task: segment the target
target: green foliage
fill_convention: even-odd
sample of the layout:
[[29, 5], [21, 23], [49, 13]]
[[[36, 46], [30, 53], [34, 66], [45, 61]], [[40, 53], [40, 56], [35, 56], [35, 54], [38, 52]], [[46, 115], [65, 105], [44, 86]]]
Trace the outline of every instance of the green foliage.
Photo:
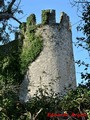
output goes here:
[[[36, 36], [35, 33], [36, 26], [32, 26], [30, 30], [29, 30], [27, 35], [27, 39], [25, 39], [23, 38], [25, 37], [20, 37], [24, 40], [17, 40], [13, 41], [8, 44], [1, 46], [0, 47], [0, 119], [3, 120], [30, 120], [31, 118], [30, 116], [31, 114], [29, 110], [27, 110], [27, 106], [24, 105], [26, 104], [22, 104], [18, 99], [18, 94], [17, 94], [19, 86], [18, 86], [21, 82], [24, 76], [26, 71], [27, 71], [28, 65], [36, 59], [40, 53], [43, 47], [43, 43], [42, 38], [40, 35]], [[23, 29], [23, 32], [25, 32], [25, 26], [22, 26], [21, 29]], [[25, 25], [24, 23], [23, 25]]]
[[[36, 36], [35, 33], [36, 26], [31, 26], [31, 28], [27, 34], [27, 38], [22, 40], [22, 43], [21, 40], [17, 40], [13, 41], [10, 43], [6, 45], [0, 47], [0, 78], [1, 78], [0, 80], [4, 80], [6, 83], [7, 84], [9, 82], [14, 82], [21, 83], [22, 80], [24, 76], [26, 71], [27, 71], [28, 65], [36, 59], [40, 53], [43, 47], [43, 43], [42, 38], [40, 35]], [[31, 32], [32, 31], [34, 32]]]
[[[18, 96], [16, 91], [16, 87], [14, 90], [13, 88], [15, 87], [8, 85], [10, 86], [6, 86], [3, 88], [3, 92], [0, 91], [0, 119], [4, 120], [51, 120], [51, 118], [47, 117], [47, 114], [50, 113], [59, 113], [61, 114], [65, 112], [63, 111], [67, 111], [67, 114], [71, 115], [74, 111], [75, 115], [81, 112], [85, 113], [86, 111], [88, 115], [90, 114], [90, 107], [89, 103], [90, 97], [90, 90], [84, 89], [80, 87], [79, 87], [75, 90], [71, 91], [70, 90], [66, 96], [62, 97], [54, 93], [51, 88], [51, 92], [52, 93], [48, 94], [48, 89], [47, 87], [43, 88], [45, 89], [39, 88], [37, 92], [31, 100], [26, 103], [22, 103], [18, 100]], [[53, 120], [57, 120], [59, 118], [53, 118]], [[76, 117], [76, 120], [78, 120], [80, 119]], [[89, 119], [89, 115], [88, 117]]]
[[11, 43], [0, 47], [0, 81], [4, 81], [7, 85], [8, 82], [19, 82], [20, 78], [20, 65], [19, 60], [20, 62], [19, 55], [20, 53], [18, 44], [18, 40], [16, 40], [12, 42]]
[[[82, 18], [84, 21], [84, 25], [83, 29], [84, 33], [87, 37], [88, 40], [90, 40], [90, 25], [89, 27], [90, 23], [90, 5], [88, 3], [86, 7], [87, 8], [85, 8], [83, 13], [82, 14], [83, 17]], [[89, 42], [90, 44], [90, 41], [86, 41]]]
[[43, 43], [42, 38], [41, 36], [37, 36], [33, 33], [29, 33], [31, 34], [28, 34], [28, 39], [25, 39], [25, 42], [26, 40], [24, 47], [23, 45], [21, 56], [20, 54], [21, 64], [20, 62], [21, 66], [21, 73], [24, 75], [27, 69], [29, 64], [33, 62], [39, 55], [43, 47]]
[[89, 100], [90, 98], [90, 90], [86, 88], [84, 88], [80, 86], [80, 88], [79, 86], [76, 90], [72, 90], [68, 92], [68, 93], [63, 99], [61, 103], [63, 108], [64, 109], [68, 111], [71, 111], [77, 113], [79, 110], [79, 106], [81, 110], [81, 111], [85, 109], [90, 109], [89, 102], [88, 98]]
[[23, 34], [26, 30], [26, 23], [24, 22], [18, 27], [21, 29], [21, 30]]
[[[78, 14], [81, 14], [80, 21], [81, 21], [77, 27], [77, 29], [81, 34], [78, 38], [77, 36], [77, 40], [76, 44], [78, 47], [82, 47], [84, 51], [85, 49], [90, 57], [90, 2], [87, 0], [84, 4], [81, 2], [80, 6], [77, 6], [78, 10], [82, 11]], [[81, 72], [81, 79], [85, 80], [87, 82], [86, 85], [89, 89], [90, 87], [90, 74], [89, 70], [90, 68], [90, 64], [88, 63], [87, 65], [86, 61], [80, 60], [79, 60], [75, 62], [79, 65], [77, 66], [83, 66], [84, 69], [85, 70]], [[75, 0], [74, 2], [76, 2]]]
[[50, 113], [54, 112], [52, 113], [56, 112], [56, 110], [60, 111], [61, 109], [58, 105], [59, 100], [60, 102], [60, 97], [58, 95], [54, 94], [54, 93], [51, 89], [51, 94], [48, 94], [48, 88], [43, 89], [39, 88], [37, 92], [33, 98], [29, 101], [26, 103], [27, 109], [28, 110], [30, 110], [32, 116], [34, 115], [32, 114], [38, 113], [38, 112], [42, 107], [42, 109], [41, 113], [37, 116], [37, 119], [42, 120], [42, 119], [45, 120], [47, 119], [47, 113], [52, 112]]
[[78, 43], [79, 41], [78, 45], [82, 47], [88, 51], [89, 53], [90, 51], [90, 4], [86, 3], [87, 4], [83, 5], [82, 10], [82, 15], [81, 20], [82, 22], [77, 26], [77, 30], [83, 33], [85, 35], [82, 37], [77, 37]]
[[[16, 92], [15, 90], [17, 89], [10, 89], [14, 86], [10, 85], [12, 86], [7, 86], [4, 88], [3, 89], [3, 93], [0, 94], [0, 118], [4, 120], [4, 119], [7, 120], [22, 120], [20, 119], [25, 120], [35, 120], [30, 118], [32, 117], [33, 119], [41, 108], [42, 108], [42, 110], [40, 114], [37, 118], [40, 120], [46, 120], [47, 118], [47, 113], [50, 112], [55, 112], [55, 110], [56, 110], [58, 106], [58, 102], [60, 99], [57, 95], [53, 94], [53, 91], [51, 91], [51, 95], [48, 94], [47, 89], [43, 89], [39, 88], [39, 89], [35, 95], [31, 100], [26, 103], [21, 104], [19, 100], [18, 102], [18, 97]], [[58, 108], [59, 110], [61, 109], [59, 108]]]
[[31, 14], [27, 19], [27, 26], [34, 25], [36, 24], [36, 19], [35, 14]]
[[47, 24], [48, 22], [48, 21], [49, 17], [48, 19], [50, 12], [50, 10], [43, 10], [42, 13], [42, 24]]

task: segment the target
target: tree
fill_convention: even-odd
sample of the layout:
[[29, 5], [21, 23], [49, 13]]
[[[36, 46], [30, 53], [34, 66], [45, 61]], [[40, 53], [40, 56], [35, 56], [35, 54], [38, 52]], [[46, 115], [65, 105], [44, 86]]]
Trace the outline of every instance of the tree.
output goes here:
[[[83, 48], [84, 51], [85, 49], [88, 53], [90, 58], [90, 4], [89, 0], [88, 1], [84, 0], [79, 0], [77, 1], [75, 0], [73, 4], [72, 5], [76, 6], [78, 11], [78, 15], [80, 19], [80, 21], [77, 27], [77, 31], [81, 32], [82, 33], [80, 37], [77, 37], [77, 40], [76, 45]], [[79, 83], [78, 91], [79, 89], [78, 94], [77, 96], [76, 94], [77, 98], [79, 94], [80, 97], [80, 95], [84, 97], [79, 98], [79, 99], [81, 103], [79, 104], [82, 108], [83, 110], [87, 111], [87, 108], [89, 112], [88, 119], [90, 119], [90, 108], [88, 108], [89, 104], [88, 105], [90, 98], [90, 71], [87, 69], [90, 69], [90, 63], [86, 63], [86, 61], [83, 61], [79, 60], [75, 62], [79, 65], [77, 66], [82, 66], [82, 64], [85, 68], [83, 69], [86, 71], [82, 71], [81, 74], [81, 78], [85, 80], [86, 82], [86, 84], [81, 83], [80, 85]], [[75, 100], [75, 97], [74, 98]]]
[[[82, 47], [86, 50], [88, 51], [90, 57], [90, 3], [87, 2], [87, 4], [86, 2], [84, 7], [83, 5], [83, 9], [82, 16], [83, 24], [79, 25], [77, 28], [78, 30], [78, 27], [80, 32], [81, 30], [84, 35], [84, 37], [77, 38], [80, 42], [79, 41], [79, 45], [81, 45], [81, 47]], [[89, 81], [90, 83], [90, 73], [85, 72], [87, 73], [85, 74], [81, 73], [82, 78], [84, 78], [84, 79]], [[87, 71], [88, 67], [90, 67], [90, 64], [85, 64], [85, 62], [83, 62], [86, 67], [85, 69], [86, 69]], [[89, 85], [90, 87], [90, 84]]]
[[[78, 16], [80, 19], [79, 23], [77, 27], [77, 31], [81, 32], [82, 34], [83, 35], [76, 38], [77, 39], [76, 46], [81, 47], [88, 52], [88, 53], [90, 57], [90, 1], [88, 0], [73, 0], [71, 3], [71, 5], [77, 7], [77, 12]], [[89, 64], [84, 61], [78, 60], [75, 62], [79, 65], [77, 66], [82, 66], [82, 64], [85, 68], [84, 70], [87, 72], [83, 73], [85, 72], [81, 72], [81, 78], [87, 81], [88, 81], [86, 85], [86, 86], [90, 88], [90, 72], [88, 72], [89, 67], [90, 69], [90, 64]]]
[[[4, 44], [8, 42], [9, 42], [10, 38], [10, 37], [9, 33], [13, 33], [15, 31], [15, 27], [12, 26], [12, 24], [9, 24], [9, 20], [12, 19], [19, 23], [20, 25], [21, 23], [15, 16], [16, 12], [17, 13], [19, 14], [24, 12], [20, 9], [19, 8], [19, 7], [21, 0], [17, 1], [19, 0], [10, 0], [12, 1], [8, 0], [0, 0], [0, 41]], [[16, 3], [17, 2], [19, 3]]]

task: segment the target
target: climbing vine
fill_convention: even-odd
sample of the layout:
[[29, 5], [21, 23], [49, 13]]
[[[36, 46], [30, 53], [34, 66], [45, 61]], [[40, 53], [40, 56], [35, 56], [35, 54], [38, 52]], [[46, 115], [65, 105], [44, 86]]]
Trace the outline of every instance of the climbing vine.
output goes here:
[[35, 33], [36, 26], [31, 27], [31, 28], [26, 34], [27, 37], [21, 41], [22, 40], [16, 40], [4, 46], [0, 47], [0, 79], [1, 79], [0, 81], [3, 80], [7, 83], [11, 81], [15, 83], [15, 82], [20, 83], [22, 82], [20, 81], [22, 81], [25, 74], [27, 70], [28, 66], [29, 65], [37, 58], [41, 51], [43, 47], [43, 43], [42, 38], [40, 35], [36, 36]]
[[[23, 75], [24, 75], [27, 69], [29, 64], [33, 62], [39, 55], [43, 47], [43, 43], [42, 38], [39, 34], [39, 36], [36, 36], [34, 32], [29, 33], [27, 35], [28, 37], [29, 38], [24, 40], [26, 41], [22, 49], [22, 52], [20, 56], [21, 62], [21, 71]], [[32, 27], [32, 32], [34, 30]]]
[[47, 24], [48, 22], [48, 18], [49, 20], [48, 16], [50, 12], [50, 10], [43, 10], [42, 13], [42, 24]]

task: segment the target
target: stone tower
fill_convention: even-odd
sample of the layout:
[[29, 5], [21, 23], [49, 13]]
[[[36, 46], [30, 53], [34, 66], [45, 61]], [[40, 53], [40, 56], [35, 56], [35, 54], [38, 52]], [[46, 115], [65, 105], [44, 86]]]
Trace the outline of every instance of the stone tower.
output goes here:
[[[48, 88], [48, 92], [50, 92], [50, 83], [54, 92], [57, 93], [63, 94], [70, 89], [76, 87], [75, 68], [74, 61], [72, 43], [72, 35], [69, 18], [66, 13], [62, 12], [61, 14], [60, 23], [56, 23], [55, 12], [55, 10], [43, 10], [42, 13], [42, 22], [39, 27], [36, 24], [37, 28], [35, 32], [36, 35], [39, 34], [42, 36], [43, 42], [43, 49], [37, 58], [33, 63], [28, 66], [28, 69], [24, 79], [21, 85], [20, 90], [20, 94], [19, 96], [20, 100], [27, 102], [35, 93], [38, 88], [43, 88], [43, 86], [47, 86]], [[26, 26], [29, 26], [29, 24], [27, 25], [26, 23]], [[26, 32], [28, 32], [27, 30], [26, 28]], [[35, 24], [36, 20], [34, 23]], [[33, 22], [32, 25], [33, 27]], [[29, 18], [28, 19], [29, 21]]]

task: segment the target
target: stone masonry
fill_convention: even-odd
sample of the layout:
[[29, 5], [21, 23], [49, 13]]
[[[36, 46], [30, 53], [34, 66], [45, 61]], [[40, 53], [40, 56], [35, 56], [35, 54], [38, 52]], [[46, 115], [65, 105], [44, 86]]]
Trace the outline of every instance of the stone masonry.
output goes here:
[[[40, 27], [38, 27], [36, 31], [36, 35], [39, 34], [42, 36], [43, 40], [43, 49], [38, 57], [28, 68], [27, 72], [23, 81], [20, 88], [20, 92], [19, 96], [20, 100], [26, 102], [32, 97], [33, 97], [36, 92], [37, 89], [38, 91], [38, 88], [42, 88], [45, 86], [49, 87], [48, 88], [48, 92], [50, 92], [51, 87], [55, 93], [63, 94], [67, 92], [68, 90], [72, 88], [74, 89], [76, 86], [75, 69], [73, 53], [72, 42], [72, 33], [71, 31], [69, 18], [66, 13], [62, 12], [61, 14], [60, 23], [56, 23], [55, 14], [55, 10], [48, 10], [48, 11], [45, 17], [46, 17], [46, 21], [43, 20], [43, 17], [42, 18], [42, 24], [45, 23], [45, 24]], [[42, 11], [42, 16], [43, 16], [45, 11], [46, 10]]]

